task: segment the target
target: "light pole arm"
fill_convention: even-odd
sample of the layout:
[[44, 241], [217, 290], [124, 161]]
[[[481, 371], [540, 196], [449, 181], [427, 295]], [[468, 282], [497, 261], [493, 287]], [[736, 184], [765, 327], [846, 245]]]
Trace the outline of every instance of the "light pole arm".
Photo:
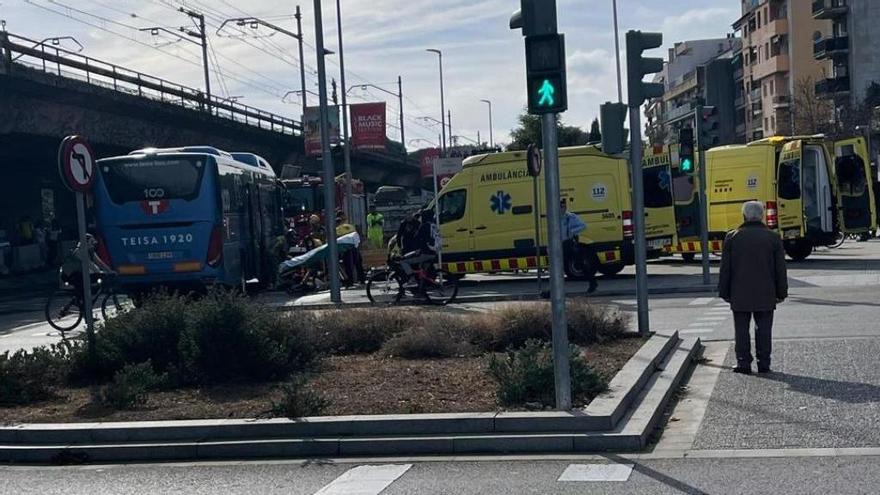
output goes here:
[[180, 34], [180, 32], [171, 30], [163, 27], [149, 27], [145, 28], [141, 28], [138, 30], [143, 32], [148, 31], [155, 36], [160, 32], [164, 32], [173, 36], [181, 40], [187, 41], [201, 47], [202, 43], [194, 40], [192, 35], [188, 33], [181, 28], [181, 32], [187, 33], [186, 35]]
[[226, 25], [230, 23], [234, 23], [239, 26], [243, 26], [249, 24], [255, 24], [262, 25], [277, 32], [284, 34], [298, 40], [302, 37], [298, 34], [280, 27], [276, 25], [254, 17], [242, 17], [240, 18], [236, 18], [224, 20], [217, 30], [217, 35], [222, 37], [221, 32]]
[[374, 84], [359, 84], [351, 86], [347, 89], [346, 94], [350, 94], [353, 89], [357, 88], [366, 89], [367, 87], [371, 87], [384, 92], [392, 96], [399, 97], [399, 94], [390, 91]]

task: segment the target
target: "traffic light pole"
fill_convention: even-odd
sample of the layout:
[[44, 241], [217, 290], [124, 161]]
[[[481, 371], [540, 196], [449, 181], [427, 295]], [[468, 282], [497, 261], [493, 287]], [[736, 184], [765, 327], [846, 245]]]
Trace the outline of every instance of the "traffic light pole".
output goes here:
[[341, 303], [339, 272], [339, 261], [336, 233], [335, 210], [335, 173], [330, 145], [325, 62], [325, 56], [322, 19], [321, 0], [314, 0], [315, 18], [315, 33], [317, 57], [319, 90], [320, 122], [322, 149], [323, 176], [325, 199], [324, 215], [325, 219], [325, 234], [328, 250], [328, 254], [326, 262], [331, 294], [331, 301], [336, 304]]
[[565, 305], [565, 289], [561, 225], [560, 192], [560, 175], [558, 157], [557, 114], [551, 113], [542, 115], [542, 129], [545, 170], [545, 189], [547, 209], [548, 241], [550, 268], [549, 278], [552, 314], [552, 340], [556, 401], [556, 408], [561, 411], [571, 410], [571, 393], [569, 351]]
[[705, 152], [705, 146], [703, 142], [703, 128], [702, 130], [703, 109], [702, 105], [697, 105], [695, 112], [695, 132], [697, 139], [697, 147], [699, 159], [698, 172], [700, 207], [701, 239], [702, 272], [704, 285], [711, 285], [710, 262], [710, 255], [708, 233], [708, 207], [706, 189], [707, 166]]
[[629, 116], [630, 122], [630, 160], [632, 183], [632, 196], [635, 237], [635, 256], [638, 330], [640, 334], [645, 335], [650, 331], [648, 299], [646, 242], [644, 196], [644, 184], [642, 168], [643, 153], [640, 126], [640, 106], [630, 106]]

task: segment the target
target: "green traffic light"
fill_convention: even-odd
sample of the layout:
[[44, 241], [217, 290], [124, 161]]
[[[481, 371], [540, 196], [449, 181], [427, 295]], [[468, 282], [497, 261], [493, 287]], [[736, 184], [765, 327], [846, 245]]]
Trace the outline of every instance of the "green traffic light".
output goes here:
[[538, 105], [541, 106], [552, 106], [555, 104], [555, 100], [554, 95], [556, 90], [551, 82], [546, 78], [538, 91], [540, 98]]
[[680, 168], [682, 172], [689, 172], [693, 171], [693, 163], [692, 159], [688, 158], [684, 158], [681, 162], [681, 164]]

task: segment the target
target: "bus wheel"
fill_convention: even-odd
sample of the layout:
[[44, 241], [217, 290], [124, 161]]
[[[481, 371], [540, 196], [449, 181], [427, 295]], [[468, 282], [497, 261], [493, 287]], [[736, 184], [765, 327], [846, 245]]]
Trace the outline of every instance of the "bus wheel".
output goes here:
[[793, 261], [798, 262], [805, 260], [813, 251], [813, 247], [809, 242], [804, 239], [791, 243], [785, 243], [785, 252]]
[[622, 263], [618, 263], [616, 264], [600, 264], [598, 267], [598, 272], [605, 276], [613, 276], [619, 274], [626, 266]]
[[682, 260], [686, 263], [692, 263], [695, 261], [695, 257], [696, 257], [695, 253], [683, 253], [681, 254]]
[[575, 255], [565, 257], [564, 264], [564, 270], [567, 277], [573, 280], [586, 280], [595, 274], [599, 265], [598, 260], [594, 254], [585, 250], [580, 250]]

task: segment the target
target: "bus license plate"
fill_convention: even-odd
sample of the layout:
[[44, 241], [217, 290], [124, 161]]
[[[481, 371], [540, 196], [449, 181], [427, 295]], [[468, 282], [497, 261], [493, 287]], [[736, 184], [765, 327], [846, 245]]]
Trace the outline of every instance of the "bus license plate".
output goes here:
[[167, 251], [162, 252], [153, 252], [147, 253], [147, 259], [151, 261], [170, 260], [175, 259], [175, 252]]

